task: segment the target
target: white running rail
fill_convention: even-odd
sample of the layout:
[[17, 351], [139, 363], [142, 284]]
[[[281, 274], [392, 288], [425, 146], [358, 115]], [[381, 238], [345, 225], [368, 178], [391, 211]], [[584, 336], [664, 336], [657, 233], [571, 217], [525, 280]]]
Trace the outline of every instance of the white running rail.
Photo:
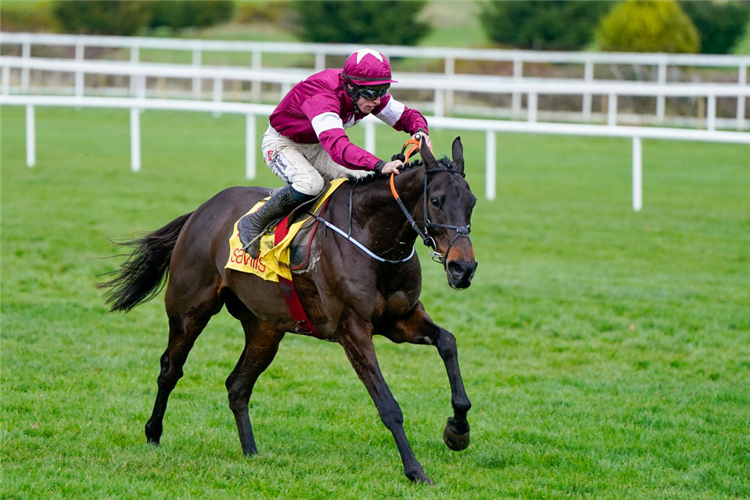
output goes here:
[[[747, 86], [747, 71], [750, 66], [750, 56], [671, 54], [524, 51], [520, 50], [438, 48], [422, 47], [391, 46], [372, 46], [390, 57], [400, 57], [443, 60], [443, 76], [449, 78], [456, 75], [456, 60], [508, 62], [512, 63], [512, 80], [525, 81], [524, 65], [542, 63], [583, 65], [583, 79], [569, 79], [575, 82], [589, 84], [595, 82], [595, 65], [632, 65], [653, 67], [657, 84], [667, 84], [669, 68], [680, 67], [727, 68], [737, 72], [737, 86]], [[32, 46], [74, 46], [76, 60], [84, 61], [86, 47], [103, 47], [130, 50], [130, 62], [137, 63], [140, 58], [140, 49], [159, 49], [191, 52], [193, 66], [200, 67], [204, 52], [231, 52], [248, 53], [248, 60], [253, 70], [262, 70], [263, 54], [297, 54], [314, 56], [314, 71], [324, 70], [328, 56], [346, 56], [362, 46], [351, 44], [329, 44], [254, 42], [183, 39], [18, 33], [0, 33], [0, 45], [20, 45], [23, 59], [32, 58]], [[453, 109], [453, 92], [464, 88], [448, 87], [439, 99], [436, 94], [435, 113], [441, 116], [443, 109]], [[656, 97], [655, 119], [661, 123], [665, 117], [665, 95], [659, 93]], [[736, 107], [737, 129], [744, 130], [745, 99], [738, 97]], [[584, 121], [591, 118], [592, 94], [583, 91], [582, 113]], [[512, 116], [519, 117], [521, 110], [521, 92], [513, 92], [512, 97]], [[21, 93], [28, 93], [29, 67], [23, 67], [21, 78]], [[197, 98], [200, 93], [201, 77], [195, 76], [192, 82], [193, 95]], [[261, 83], [256, 79], [253, 84], [253, 95], [259, 95]], [[432, 75], [432, 79], [441, 78], [439, 73]], [[483, 77], [479, 75], [463, 74], [469, 77]]]
[[[583, 83], [561, 79], [492, 80], [461, 76], [439, 79], [398, 73], [398, 89], [433, 90], [435, 97], [434, 115], [443, 116], [443, 95], [446, 90], [458, 90], [490, 94], [527, 94], [527, 121], [536, 123], [538, 114], [538, 95], [607, 95], [607, 125], [617, 126], [618, 96], [671, 97], [683, 97], [706, 98], [706, 128], [710, 131], [716, 130], [716, 98], [721, 97], [733, 97], [741, 101], [750, 96], [750, 86], [731, 84], [666, 84], [638, 82], [602, 81]], [[60, 59], [3, 57], [0, 61], [2, 68], [2, 95], [10, 95], [10, 69], [31, 69], [44, 71], [67, 72], [76, 74], [75, 97], [84, 97], [84, 76], [92, 74], [109, 75], [121, 75], [129, 77], [136, 97], [146, 98], [146, 78], [213, 79], [213, 100], [221, 103], [225, 80], [270, 82], [280, 84], [282, 95], [305, 75], [279, 70], [275, 71], [247, 69], [228, 67], [197, 67], [186, 65], [143, 63], [134, 64], [125, 62], [104, 61], [90, 62]], [[744, 130], [744, 116], [737, 115], [736, 129]]]
[[[642, 139], [653, 139], [750, 144], [750, 133], [718, 131], [709, 131], [663, 128], [608, 126], [464, 119], [441, 117], [427, 117], [430, 128], [477, 131], [484, 132], [486, 136], [485, 192], [487, 199], [494, 200], [496, 195], [496, 155], [495, 146], [497, 133], [531, 133], [581, 136], [630, 138], [632, 142], [632, 206], [635, 211], [642, 210]], [[248, 180], [254, 179], [256, 171], [256, 145], [258, 141], [255, 123], [257, 115], [268, 116], [275, 107], [267, 105], [205, 101], [126, 98], [8, 95], [0, 95], [0, 105], [26, 106], [27, 165], [32, 168], [36, 162], [35, 127], [35, 106], [109, 108], [129, 109], [131, 124], [131, 169], [136, 173], [141, 167], [140, 134], [140, 113], [143, 109], [231, 113], [246, 115], [246, 158], [245, 173]], [[376, 140], [375, 125], [383, 123], [371, 116], [362, 121], [365, 128], [365, 148], [374, 153]]]

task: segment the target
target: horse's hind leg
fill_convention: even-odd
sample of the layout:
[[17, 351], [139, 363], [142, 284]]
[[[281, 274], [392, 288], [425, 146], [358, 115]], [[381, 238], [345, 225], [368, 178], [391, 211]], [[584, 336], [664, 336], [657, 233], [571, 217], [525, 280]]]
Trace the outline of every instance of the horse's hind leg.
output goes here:
[[412, 311], [410, 315], [405, 318], [382, 327], [377, 332], [398, 343], [405, 342], [416, 344], [435, 345], [445, 365], [451, 389], [451, 400], [454, 412], [454, 417], [448, 419], [443, 436], [444, 442], [451, 450], [461, 451], [467, 448], [470, 442], [470, 427], [466, 417], [471, 405], [465, 390], [459, 366], [457, 349], [455, 336], [450, 332], [436, 325], [427, 314], [420, 301]]
[[260, 322], [254, 317], [240, 318], [245, 332], [246, 342], [244, 350], [236, 366], [225, 382], [228, 392], [229, 405], [235, 418], [244, 455], [254, 455], [258, 451], [255, 442], [249, 415], [248, 404], [255, 384], [259, 376], [272, 362], [278, 350], [278, 346], [284, 336], [284, 332], [280, 331], [269, 325]]
[[163, 429], [163, 419], [170, 394], [183, 374], [182, 369], [196, 340], [212, 316], [221, 310], [222, 303], [215, 291], [215, 287], [207, 287], [190, 301], [183, 296], [178, 298], [179, 293], [170, 293], [170, 289], [167, 290], [167, 312], [169, 319], [169, 334], [168, 347], [160, 358], [161, 370], [157, 379], [158, 391], [151, 416], [145, 427], [145, 433], [149, 443], [159, 444]]

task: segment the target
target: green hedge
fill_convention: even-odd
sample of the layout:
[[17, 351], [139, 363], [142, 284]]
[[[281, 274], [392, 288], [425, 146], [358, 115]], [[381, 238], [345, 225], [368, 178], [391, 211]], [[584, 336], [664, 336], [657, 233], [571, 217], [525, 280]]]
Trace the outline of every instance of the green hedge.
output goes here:
[[721, 54], [728, 54], [733, 47], [737, 44], [745, 32], [750, 14], [750, 3], [746, 2], [742, 3], [734, 1], [720, 3], [703, 1], [681, 1], [680, 6], [695, 25], [700, 35], [701, 42], [700, 47], [700, 53]]
[[679, 5], [673, 0], [646, 1], [642, 0], [629, 0], [618, 5], [604, 18], [597, 31], [597, 41], [601, 50], [608, 51], [637, 52], [694, 53], [698, 51], [700, 46], [700, 39], [697, 29], [688, 16], [681, 10]]
[[611, 7], [610, 2], [572, 1], [493, 1], [482, 5], [480, 20], [490, 39], [502, 44], [524, 49], [545, 50], [575, 50], [583, 48], [592, 40], [594, 31], [600, 19]]
[[297, 24], [301, 40], [312, 42], [378, 44], [415, 45], [428, 33], [429, 27], [426, 23], [415, 20], [425, 5], [426, 1], [363, 1], [353, 2], [331, 1], [305, 1], [299, 0], [291, 3], [291, 7], [298, 12]]

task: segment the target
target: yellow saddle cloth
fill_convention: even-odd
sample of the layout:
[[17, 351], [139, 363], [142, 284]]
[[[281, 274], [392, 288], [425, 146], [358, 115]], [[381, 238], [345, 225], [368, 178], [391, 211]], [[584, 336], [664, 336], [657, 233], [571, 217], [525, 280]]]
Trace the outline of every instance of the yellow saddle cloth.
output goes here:
[[[230, 246], [228, 261], [225, 268], [254, 274], [268, 281], [279, 282], [279, 276], [292, 281], [292, 273], [290, 267], [290, 245], [300, 229], [312, 216], [307, 216], [296, 220], [289, 228], [288, 233], [279, 243], [275, 244], [275, 232], [262, 235], [260, 242], [260, 255], [258, 259], [250, 257], [243, 249], [239, 237], [239, 232], [235, 221], [232, 235], [229, 240]], [[314, 214], [339, 186], [344, 183], [347, 179], [335, 179], [330, 184], [329, 188], [323, 196], [319, 198], [312, 210]], [[250, 209], [248, 214], [258, 210], [270, 197], [261, 200]]]

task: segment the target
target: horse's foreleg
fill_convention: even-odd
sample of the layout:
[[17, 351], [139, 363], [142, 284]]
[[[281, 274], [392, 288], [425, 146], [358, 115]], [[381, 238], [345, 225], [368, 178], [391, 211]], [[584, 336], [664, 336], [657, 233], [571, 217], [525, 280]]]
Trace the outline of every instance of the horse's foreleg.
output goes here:
[[450, 332], [436, 325], [427, 314], [420, 301], [408, 317], [395, 322], [378, 332], [397, 343], [405, 342], [419, 344], [435, 345], [445, 365], [451, 389], [451, 401], [454, 412], [454, 416], [448, 419], [443, 436], [445, 444], [453, 451], [462, 451], [468, 447], [470, 440], [470, 427], [466, 415], [472, 406], [465, 390], [459, 366], [457, 349], [455, 336]]
[[161, 369], [157, 379], [158, 391], [151, 416], [145, 427], [145, 433], [149, 443], [159, 444], [163, 429], [163, 420], [170, 394], [183, 374], [182, 369], [197, 338], [203, 330], [213, 314], [217, 312], [217, 299], [202, 303], [185, 314], [169, 315], [169, 336], [168, 347], [161, 357], [160, 361]]
[[226, 381], [226, 385], [228, 392], [229, 405], [235, 418], [244, 455], [254, 455], [258, 451], [255, 442], [249, 415], [248, 404], [255, 384], [259, 376], [272, 362], [278, 350], [278, 345], [284, 336], [284, 332], [280, 332], [274, 328], [261, 326], [253, 319], [242, 320], [246, 341], [245, 348], [235, 368]]
[[376, 406], [382, 421], [391, 432], [398, 448], [403, 463], [405, 475], [412, 481], [432, 484], [431, 480], [426, 476], [421, 465], [417, 460], [409, 443], [403, 427], [403, 414], [397, 402], [391, 392], [380, 370], [372, 340], [372, 326], [352, 313], [346, 319], [342, 319], [337, 335], [337, 339], [342, 345], [350, 362], [369, 393]]

